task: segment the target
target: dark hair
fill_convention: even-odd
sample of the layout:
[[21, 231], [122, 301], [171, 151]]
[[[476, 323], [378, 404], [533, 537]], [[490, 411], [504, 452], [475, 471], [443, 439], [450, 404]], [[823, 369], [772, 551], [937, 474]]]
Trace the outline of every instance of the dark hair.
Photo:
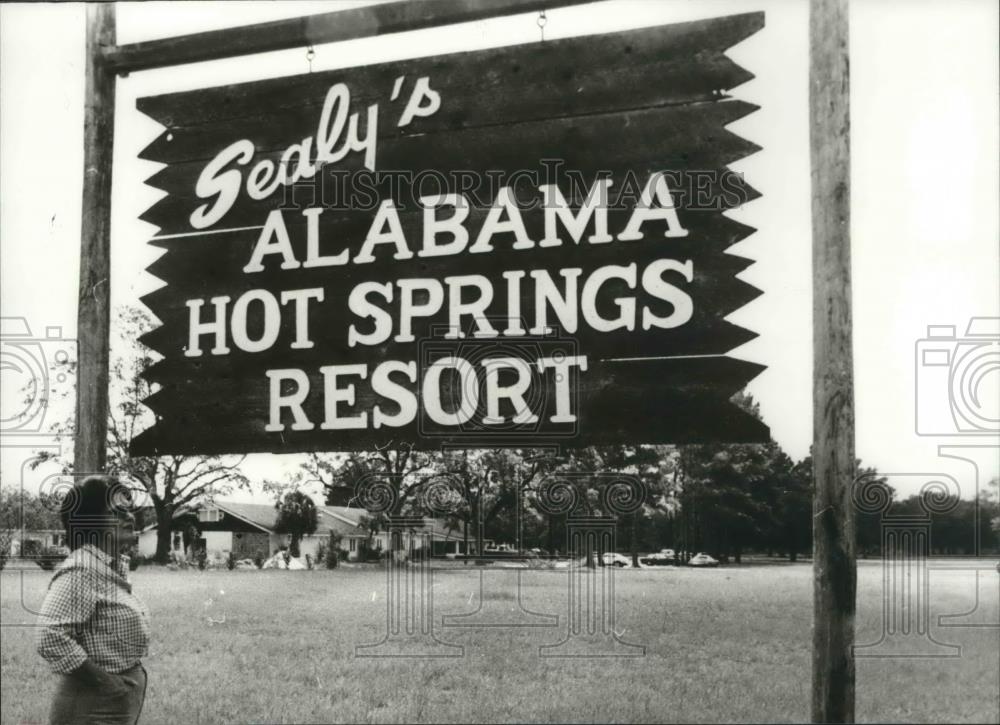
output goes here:
[[94, 475], [76, 483], [61, 500], [59, 512], [66, 531], [68, 545], [72, 551], [88, 543], [98, 545], [100, 541], [114, 526], [119, 513], [130, 510], [132, 499], [131, 491], [114, 477], [101, 475]]

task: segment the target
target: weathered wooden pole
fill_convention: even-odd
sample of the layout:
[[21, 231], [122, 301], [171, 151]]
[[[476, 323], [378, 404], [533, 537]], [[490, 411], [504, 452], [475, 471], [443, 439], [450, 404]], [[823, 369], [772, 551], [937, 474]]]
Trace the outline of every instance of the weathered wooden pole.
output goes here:
[[814, 722], [846, 723], [854, 721], [855, 697], [854, 638], [856, 595], [855, 539], [851, 489], [855, 474], [855, 463], [850, 244], [848, 0], [810, 0], [810, 124], [813, 252], [814, 420], [813, 460], [815, 481], [814, 504], [814, 614], [812, 685], [812, 718]]
[[109, 383], [110, 279], [110, 233], [112, 168], [116, 77], [103, 59], [101, 50], [115, 45], [115, 7], [113, 3], [90, 3], [86, 9], [86, 89], [84, 117], [84, 164], [77, 338], [78, 346], [77, 393], [75, 419], [74, 471], [83, 474], [103, 471], [106, 459]]

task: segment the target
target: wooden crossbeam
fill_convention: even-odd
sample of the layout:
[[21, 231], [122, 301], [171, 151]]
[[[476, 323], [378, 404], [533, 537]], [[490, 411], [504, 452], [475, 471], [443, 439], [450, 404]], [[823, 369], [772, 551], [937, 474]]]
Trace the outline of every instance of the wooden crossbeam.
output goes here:
[[330, 12], [123, 45], [110, 45], [103, 48], [102, 58], [109, 69], [121, 75], [136, 71], [269, 52], [416, 30], [588, 3], [595, 0], [405, 0]]

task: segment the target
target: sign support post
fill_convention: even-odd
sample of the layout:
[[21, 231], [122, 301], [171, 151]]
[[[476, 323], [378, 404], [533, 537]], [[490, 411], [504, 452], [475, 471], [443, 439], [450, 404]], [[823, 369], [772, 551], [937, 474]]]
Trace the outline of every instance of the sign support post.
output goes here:
[[95, 3], [87, 5], [86, 68], [84, 135], [84, 180], [83, 184], [78, 313], [78, 384], [75, 415], [74, 470], [77, 474], [101, 473], [105, 467], [109, 398], [110, 284], [110, 240], [112, 171], [116, 76], [103, 59], [102, 50], [115, 46], [116, 28], [114, 3]]
[[854, 638], [856, 597], [855, 533], [851, 489], [856, 469], [853, 376], [850, 245], [848, 0], [810, 0], [810, 125], [813, 253], [814, 425], [813, 457], [814, 479], [814, 610], [812, 688], [812, 722], [845, 723], [854, 722], [855, 698]]

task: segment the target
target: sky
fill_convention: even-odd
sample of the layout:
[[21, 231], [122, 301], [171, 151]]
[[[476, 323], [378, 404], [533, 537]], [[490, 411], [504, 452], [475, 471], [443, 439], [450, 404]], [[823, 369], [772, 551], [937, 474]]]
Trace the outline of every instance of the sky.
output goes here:
[[[968, 351], [967, 324], [972, 317], [1000, 317], [1000, 120], [997, 4], [986, 0], [868, 0], [851, 3], [851, 220], [857, 453], [864, 463], [892, 474], [904, 493], [934, 474], [953, 481], [965, 497], [1000, 471], [997, 435], [955, 436], [942, 367], [924, 365], [928, 325], [955, 325], [957, 339], [930, 344]], [[732, 166], [763, 196], [729, 215], [759, 230], [729, 251], [756, 260], [741, 276], [765, 293], [728, 318], [760, 335], [729, 355], [768, 366], [749, 386], [774, 437], [794, 459], [807, 455], [812, 436], [812, 327], [808, 107], [808, 5], [798, 0], [610, 0], [548, 11], [545, 38], [586, 35], [763, 9], [766, 27], [728, 53], [757, 77], [731, 92], [761, 109], [729, 127], [764, 149]], [[69, 341], [75, 336], [82, 168], [84, 9], [81, 4], [4, 4], [0, 9], [0, 309], [4, 318], [22, 318], [37, 339], [56, 326]], [[159, 252], [146, 244], [154, 229], [137, 217], [161, 195], [142, 182], [160, 167], [136, 156], [159, 133], [160, 126], [134, 109], [141, 96], [307, 73], [306, 48], [131, 74], [118, 80], [112, 204], [112, 305], [132, 304], [159, 283], [143, 271]], [[314, 71], [539, 40], [537, 12], [508, 18], [315, 47]], [[365, 3], [347, 2], [118, 3], [119, 44], [324, 11]], [[39, 485], [41, 472], [21, 473], [28, 450], [53, 443], [49, 437], [6, 435], [0, 445], [0, 475], [5, 484]], [[998, 353], [989, 337], [972, 342], [986, 354], [979, 409], [996, 419], [1000, 368], [988, 366]], [[283, 477], [297, 467], [298, 457], [259, 455], [249, 457], [245, 470], [254, 481]], [[48, 339], [44, 344], [55, 350], [66, 344]], [[11, 397], [5, 380], [5, 418]]]

